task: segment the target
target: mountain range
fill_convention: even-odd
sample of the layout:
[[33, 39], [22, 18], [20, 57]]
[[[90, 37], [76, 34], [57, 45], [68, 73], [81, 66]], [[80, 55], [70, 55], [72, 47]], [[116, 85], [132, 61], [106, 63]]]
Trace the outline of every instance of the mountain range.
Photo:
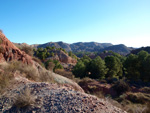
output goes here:
[[[48, 46], [53, 46], [57, 48], [63, 48], [67, 51], [70, 52], [68, 51], [77, 52], [96, 52], [111, 51], [124, 55], [126, 55], [130, 53], [130, 51], [131, 51], [135, 48], [124, 46], [126, 45], [121, 44], [117, 45], [114, 45], [110, 43], [105, 43], [89, 42], [79, 42], [70, 44], [62, 42], [62, 41], [58, 42], [50, 42], [42, 44], [34, 44], [30, 45], [31, 47], [38, 48], [44, 48]], [[14, 43], [18, 46], [24, 45], [28, 45], [27, 44], [23, 43]]]

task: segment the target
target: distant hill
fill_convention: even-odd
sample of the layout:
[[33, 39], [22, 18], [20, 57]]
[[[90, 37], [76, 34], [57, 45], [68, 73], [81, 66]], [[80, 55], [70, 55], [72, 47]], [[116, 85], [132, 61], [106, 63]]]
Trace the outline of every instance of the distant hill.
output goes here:
[[142, 50], [147, 51], [149, 54], [150, 52], [150, 46], [146, 46], [148, 47], [142, 47], [131, 51], [132, 54], [136, 54]]
[[[76, 52], [96, 52], [111, 51], [124, 55], [130, 54], [129, 53], [133, 50], [135, 49], [131, 47], [128, 47], [122, 44], [116, 45], [114, 45], [110, 43], [105, 43], [89, 42], [79, 42], [70, 44], [62, 42], [62, 41], [59, 42], [50, 42], [42, 44], [36, 44], [30, 45], [30, 47], [37, 48], [44, 48], [48, 46], [52, 46], [51, 47], [53, 46], [57, 48], [64, 48], [68, 53], [69, 51]], [[24, 43], [14, 43], [15, 45], [19, 47], [24, 46], [29, 46], [28, 44]]]
[[73, 52], [78, 52], [83, 51], [90, 52], [94, 52], [100, 49], [103, 49], [107, 47], [112, 46], [112, 44], [110, 43], [104, 43], [90, 42], [80, 42], [76, 43], [70, 44], [70, 46]]
[[112, 51], [118, 53], [122, 55], [126, 55], [130, 53], [131, 49], [132, 51], [133, 49], [126, 46], [122, 44], [118, 44], [120, 45], [115, 45], [104, 48], [103, 51]]
[[43, 44], [37, 45], [37, 48], [44, 48], [48, 46], [52, 46], [51, 47], [53, 46], [57, 48], [63, 48], [67, 51], [72, 51], [71, 47], [70, 49], [70, 44], [65, 43], [61, 41], [59, 42], [50, 42]]

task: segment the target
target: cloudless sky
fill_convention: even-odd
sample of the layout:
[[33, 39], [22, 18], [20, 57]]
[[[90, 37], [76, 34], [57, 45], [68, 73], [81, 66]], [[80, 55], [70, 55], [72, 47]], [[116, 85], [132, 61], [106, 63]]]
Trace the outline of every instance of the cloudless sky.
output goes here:
[[137, 47], [146, 46], [150, 46], [150, 0], [0, 0], [0, 29], [2, 29], [4, 33], [9, 40], [13, 42], [20, 43], [24, 42], [30, 44], [40, 44], [48, 42], [53, 42], [62, 41], [67, 43], [82, 42], [88, 42], [92, 41], [96, 42], [105, 43], [105, 42], [115, 44], [124, 44], [128, 46]]

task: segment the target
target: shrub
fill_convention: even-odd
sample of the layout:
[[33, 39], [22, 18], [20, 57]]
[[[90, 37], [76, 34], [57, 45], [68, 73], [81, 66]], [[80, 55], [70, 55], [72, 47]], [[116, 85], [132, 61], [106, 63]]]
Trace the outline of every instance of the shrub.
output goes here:
[[117, 83], [113, 85], [113, 89], [115, 90], [118, 95], [120, 95], [130, 90], [130, 88], [128, 84], [124, 81], [122, 80], [117, 81], [119, 82], [115, 82]]
[[134, 103], [137, 103], [144, 104], [148, 102], [150, 102], [150, 94], [138, 93], [129, 93], [127, 97], [127, 99]]
[[74, 79], [74, 74], [73, 76], [72, 72], [65, 71], [64, 69], [56, 69], [55, 72], [56, 73], [65, 77], [69, 78], [70, 79]]
[[55, 66], [55, 64], [51, 61], [53, 60], [49, 60], [45, 62], [45, 66], [47, 70], [53, 71], [53, 70]]
[[18, 61], [11, 61], [7, 67], [4, 69], [6, 70], [12, 73], [13, 73], [18, 70], [18, 72], [19, 70], [21, 74], [25, 74], [25, 78], [26, 77], [31, 80], [38, 81], [39, 80], [37, 76], [37, 72], [35, 68], [34, 69], [32, 65], [23, 64], [22, 62]]
[[33, 106], [35, 104], [36, 100], [36, 96], [32, 94], [31, 95], [31, 90], [28, 88], [23, 89], [25, 90], [20, 91], [20, 94], [16, 97], [15, 98], [15, 102], [14, 100], [13, 106], [18, 108], [22, 108], [30, 106]]
[[2, 42], [3, 42], [1, 38], [0, 39], [0, 44], [2, 44]]
[[33, 66], [28, 65], [24, 65], [23, 68], [20, 69], [20, 72], [25, 74], [26, 75], [26, 79], [27, 78], [30, 80], [39, 81], [39, 79], [37, 75], [37, 72], [35, 68], [33, 68]]
[[34, 54], [33, 49], [33, 48], [29, 46], [22, 46], [21, 49], [23, 51], [27, 54], [31, 56], [33, 56], [33, 52]]
[[4, 49], [1, 45], [0, 48], [0, 53], [3, 53]]
[[55, 60], [53, 62], [55, 65], [54, 70], [53, 68], [54, 73], [56, 69], [63, 69], [63, 67], [60, 63], [59, 61]]
[[44, 67], [44, 65], [41, 60], [35, 57], [32, 57], [32, 61], [33, 60], [38, 63], [43, 67]]
[[40, 73], [39, 81], [41, 82], [44, 82], [55, 83], [55, 81], [53, 77], [52, 78], [52, 73], [48, 71], [43, 71], [41, 72]]
[[13, 74], [7, 70], [4, 70], [3, 73], [0, 69], [1, 73], [0, 71], [0, 94], [2, 94], [5, 88], [7, 88], [9, 86], [11, 79], [12, 81], [13, 75]]
[[77, 83], [81, 86], [84, 86], [88, 84], [86, 83], [89, 83], [93, 81], [91, 78], [87, 77], [86, 77], [82, 79], [81, 79], [79, 83]]

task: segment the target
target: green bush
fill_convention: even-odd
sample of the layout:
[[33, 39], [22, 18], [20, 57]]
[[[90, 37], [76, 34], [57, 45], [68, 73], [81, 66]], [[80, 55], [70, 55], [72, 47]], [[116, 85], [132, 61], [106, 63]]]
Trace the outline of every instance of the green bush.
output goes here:
[[52, 60], [49, 60], [45, 62], [45, 66], [47, 70], [53, 71], [53, 70], [55, 66], [55, 65]]

